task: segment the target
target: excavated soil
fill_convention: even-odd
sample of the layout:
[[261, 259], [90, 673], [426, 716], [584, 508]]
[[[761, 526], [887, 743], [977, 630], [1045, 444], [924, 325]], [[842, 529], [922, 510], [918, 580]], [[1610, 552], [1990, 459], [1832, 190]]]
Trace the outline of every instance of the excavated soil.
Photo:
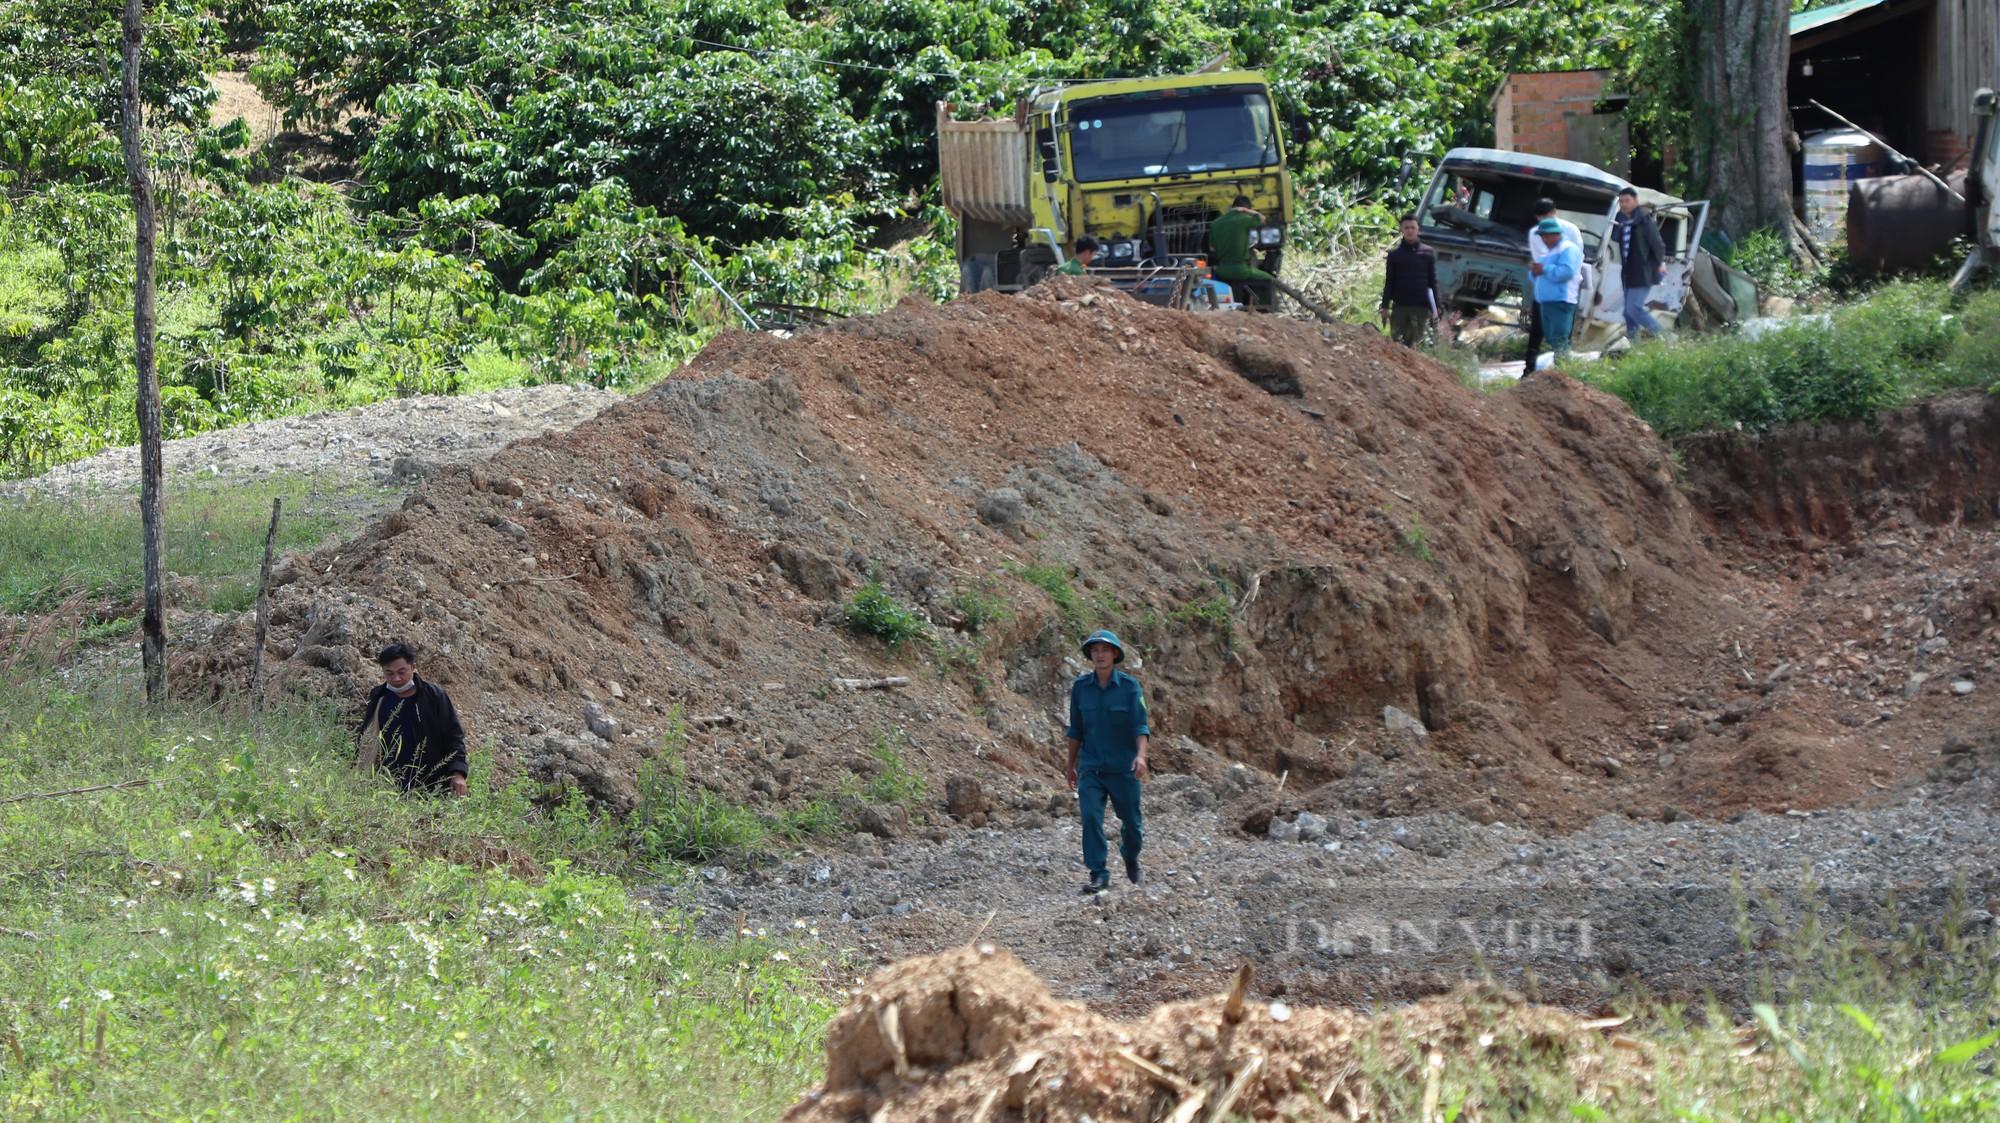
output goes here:
[[[356, 698], [374, 679], [369, 653], [392, 638], [416, 644], [424, 672], [448, 686], [495, 770], [627, 808], [677, 709], [688, 718], [687, 780], [765, 811], [827, 799], [850, 829], [795, 857], [740, 859], [656, 895], [705, 916], [706, 931], [809, 926], [836, 947], [879, 962], [956, 946], [982, 925], [1064, 994], [1123, 1015], [1214, 990], [1241, 959], [1258, 961], [1269, 991], [1344, 1002], [1421, 997], [1490, 969], [1550, 1000], [1586, 1006], [1635, 982], [1688, 994], [1764, 967], [1741, 946], [1736, 877], [1785, 897], [1763, 923], [1774, 946], [1808, 883], [1836, 883], [1857, 923], [1888, 885], [1933, 890], [2000, 851], [1990, 799], [1963, 798], [1969, 747], [1996, 724], [2000, 562], [1993, 520], [2000, 409], [1972, 395], [1854, 427], [1708, 440], [1672, 451], [1618, 401], [1558, 374], [1487, 393], [1367, 329], [1248, 316], [1171, 314], [1065, 278], [1024, 295], [917, 304], [791, 338], [727, 335], [678, 376], [573, 428], [517, 442], [484, 462], [442, 469], [357, 540], [283, 562], [267, 659], [280, 689]], [[1078, 900], [1074, 804], [1060, 777], [1062, 705], [1081, 633], [1118, 626], [1150, 698], [1155, 734], [1147, 886]], [[892, 649], [847, 627], [842, 606], [869, 580], [930, 620], [936, 637]], [[249, 643], [247, 623], [177, 672], [217, 693], [235, 689]], [[897, 757], [927, 781], [913, 805], [869, 801], [895, 787]], [[1323, 819], [1304, 844], [1286, 839], [1304, 811]]]
[[[1596, 763], [1629, 723], [1634, 681], [1674, 680], [1688, 650], [1747, 622], [1673, 478], [1666, 450], [1616, 401], [1564, 378], [1539, 378], [1509, 395], [1484, 395], [1370, 332], [1237, 317], [1190, 318], [1068, 285], [1032, 297], [911, 306], [790, 341], [741, 335], [718, 342], [681, 376], [566, 433], [520, 442], [475, 468], [448, 471], [357, 542], [285, 566], [270, 657], [304, 688], [353, 694], [368, 679], [367, 651], [392, 637], [414, 641], [509, 772], [580, 783], [614, 806], [632, 798], [631, 777], [675, 702], [708, 719], [691, 763], [735, 798], [807, 796], [848, 774], [874, 739], [901, 728], [925, 772], [1051, 781], [1076, 625], [1122, 624], [1143, 657], [1166, 770], [1213, 774], [1231, 759], [1249, 762], [1307, 789], [1341, 777], [1388, 740], [1380, 709], [1397, 705], [1438, 732], [1408, 793], [1384, 795], [1393, 810], [1463, 807], [1470, 815], [1573, 822], [1616, 800]], [[921, 650], [897, 656], [841, 627], [839, 603], [869, 576], [950, 629], [960, 594], [984, 589], [1012, 607], [945, 676]], [[1070, 627], [1019, 570], [1030, 565], [1075, 577]], [[826, 697], [829, 679], [914, 673], [910, 689]], [[1718, 788], [1704, 812], [1797, 797], [1755, 786]], [[586, 729], [586, 705], [619, 723], [609, 739]]]
[[[815, 796], [872, 767], [868, 747], [894, 733], [940, 794], [946, 775], [971, 776], [998, 790], [1001, 813], [1037, 810], [1055, 794], [1060, 709], [1078, 627], [1121, 625], [1139, 652], [1160, 737], [1155, 767], [1212, 778], [1236, 760], [1380, 815], [1455, 809], [1470, 818], [1577, 826], [1602, 810], [1700, 815], [1850, 802], [1911, 767], [1760, 691], [1781, 660], [1767, 629], [1780, 590], [1709, 547], [1711, 525], [1676, 485], [1668, 450], [1616, 400], [1557, 375], [1497, 395], [1466, 389], [1442, 368], [1367, 331], [1263, 318], [1176, 315], [1071, 283], [1028, 296], [906, 306], [792, 340], [742, 335], [719, 340], [682, 375], [565, 433], [525, 440], [476, 467], [447, 470], [359, 541], [283, 567], [270, 657], [302, 689], [353, 695], [369, 680], [368, 651], [393, 638], [414, 641], [508, 773], [582, 786], [614, 807], [633, 799], [633, 775], [676, 703], [698, 718], [693, 774], [739, 801], [780, 802]], [[841, 626], [841, 601], [870, 576], [954, 638], [948, 663], [917, 645], [895, 654]], [[1664, 773], [1648, 766], [1664, 730], [1731, 710], [1754, 735]], [[966, 593], [998, 596], [1012, 611], [977, 634], [957, 631]], [[1380, 719], [1390, 704], [1420, 718], [1432, 734], [1413, 752]], [[1074, 579], [1067, 622], [1023, 570]], [[832, 678], [912, 677], [903, 690], [830, 694]], [[1736, 766], [1748, 754], [1782, 757], [1810, 743], [1811, 768]], [[1741, 466], [1713, 476], [1755, 482]]]
[[[1588, 1020], [1525, 1002], [1517, 994], [1468, 990], [1381, 1016], [1240, 1000], [1223, 993], [1163, 1006], [1140, 1022], [1115, 1024], [1075, 1003], [1056, 1000], [1015, 957], [986, 945], [901, 963], [877, 975], [828, 1031], [826, 1083], [783, 1116], [787, 1123], [928, 1123], [935, 1120], [1037, 1120], [1055, 1123], [1133, 1119], [1379, 1118], [1387, 1104], [1417, 1102], [1425, 1118], [1438, 1117], [1437, 1081], [1444, 1067], [1481, 1063], [1502, 1072], [1551, 1067], [1567, 1076], [1575, 1102], [1598, 1102], [1609, 1091], [1643, 1088], [1648, 1064], [1637, 1041], [1609, 1034], [1623, 1019]], [[1459, 1104], [1474, 1119], [1529, 1089], [1500, 1089], [1497, 1104]]]

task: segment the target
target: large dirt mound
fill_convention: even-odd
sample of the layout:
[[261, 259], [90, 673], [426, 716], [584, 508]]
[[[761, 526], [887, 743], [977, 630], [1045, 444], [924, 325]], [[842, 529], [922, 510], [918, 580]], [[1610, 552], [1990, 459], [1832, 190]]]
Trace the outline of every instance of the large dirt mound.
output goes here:
[[[1650, 813], [1669, 801], [1694, 814], [1842, 798], [1870, 790], [1859, 772], [1825, 759], [1809, 775], [1717, 765], [1712, 777], [1671, 776], [1649, 793], [1606, 757], [1651, 742], [1654, 710], [1737, 671], [1703, 663], [1750, 620], [1734, 579], [1701, 544], [1706, 525], [1676, 486], [1669, 451], [1618, 401], [1558, 375], [1488, 394], [1369, 330], [1246, 316], [1195, 316], [1154, 309], [1078, 282], [1053, 282], [1028, 295], [908, 305], [796, 338], [725, 336], [679, 376], [567, 433], [518, 442], [482, 465], [444, 472], [359, 540], [285, 565], [268, 657], [296, 689], [357, 695], [373, 676], [366, 653], [392, 637], [414, 641], [508, 774], [525, 773], [623, 806], [675, 703], [695, 719], [688, 774], [734, 798], [762, 804], [858, 790], [887, 744], [929, 775], [983, 778], [954, 812], [1002, 821], [1059, 803], [1060, 705], [1081, 629], [1109, 623], [1126, 631], [1154, 706], [1157, 769], [1216, 777], [1235, 759], [1289, 778], [1286, 790], [1384, 815], [1426, 809], [1572, 825], [1606, 808]], [[840, 604], [870, 578], [936, 622], [940, 641], [892, 651], [843, 627]], [[843, 692], [834, 678], [909, 677], [901, 689]], [[1384, 705], [1420, 717], [1428, 738], [1384, 728]], [[240, 650], [212, 659], [215, 674], [240, 665]]]
[[[1224, 994], [1162, 1006], [1138, 1023], [1114, 1023], [1075, 1003], [1056, 1000], [1018, 959], [989, 945], [904, 961], [876, 974], [828, 1032], [826, 1081], [783, 1117], [790, 1123], [1041, 1120], [1050, 1123], [1131, 1120], [1377, 1118], [1441, 1117], [1438, 1090], [1444, 1068], [1474, 1064], [1498, 1072], [1553, 1069], [1568, 1075], [1574, 1102], [1599, 1103], [1608, 1090], [1642, 1087], [1647, 1073], [1636, 1041], [1606, 1035], [1620, 1019], [1588, 1020], [1523, 1002], [1517, 995], [1468, 989], [1375, 1018], [1353, 1011], [1300, 1008]], [[1497, 1102], [1458, 1104], [1473, 1119], [1535, 1090], [1501, 1088]]]

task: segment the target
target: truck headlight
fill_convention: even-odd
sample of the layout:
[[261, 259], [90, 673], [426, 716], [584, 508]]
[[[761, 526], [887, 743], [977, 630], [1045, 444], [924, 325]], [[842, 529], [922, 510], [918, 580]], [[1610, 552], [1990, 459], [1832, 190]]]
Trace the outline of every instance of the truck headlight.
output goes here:
[[1284, 230], [1280, 227], [1270, 226], [1261, 228], [1257, 231], [1257, 245], [1268, 248], [1279, 246], [1282, 242]]
[[1109, 260], [1118, 261], [1131, 261], [1137, 257], [1137, 243], [1129, 240], [1112, 242], [1106, 248], [1106, 256]]

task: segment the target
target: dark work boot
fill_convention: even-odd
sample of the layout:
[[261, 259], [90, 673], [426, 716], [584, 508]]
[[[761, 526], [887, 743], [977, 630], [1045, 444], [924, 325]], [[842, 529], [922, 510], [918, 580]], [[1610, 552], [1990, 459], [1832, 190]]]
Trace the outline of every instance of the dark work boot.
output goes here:
[[1142, 884], [1142, 874], [1137, 859], [1126, 860], [1125, 867], [1126, 876], [1132, 884], [1137, 885]]
[[1080, 891], [1082, 895], [1093, 895], [1103, 892], [1109, 888], [1109, 873], [1101, 872], [1092, 873], [1086, 884]]

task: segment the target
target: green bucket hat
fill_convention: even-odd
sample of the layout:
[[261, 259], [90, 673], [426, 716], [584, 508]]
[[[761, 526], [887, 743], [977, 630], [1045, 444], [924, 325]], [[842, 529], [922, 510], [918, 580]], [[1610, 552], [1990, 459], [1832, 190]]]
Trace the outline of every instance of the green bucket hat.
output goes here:
[[1536, 228], [1538, 234], [1559, 234], [1563, 233], [1562, 227], [1559, 221], [1552, 217], [1541, 219]]
[[1121, 642], [1113, 632], [1107, 629], [1099, 629], [1088, 636], [1081, 645], [1081, 650], [1088, 657], [1090, 647], [1094, 644], [1102, 643], [1110, 646], [1114, 651], [1114, 663], [1122, 663], [1125, 658], [1125, 650]]

